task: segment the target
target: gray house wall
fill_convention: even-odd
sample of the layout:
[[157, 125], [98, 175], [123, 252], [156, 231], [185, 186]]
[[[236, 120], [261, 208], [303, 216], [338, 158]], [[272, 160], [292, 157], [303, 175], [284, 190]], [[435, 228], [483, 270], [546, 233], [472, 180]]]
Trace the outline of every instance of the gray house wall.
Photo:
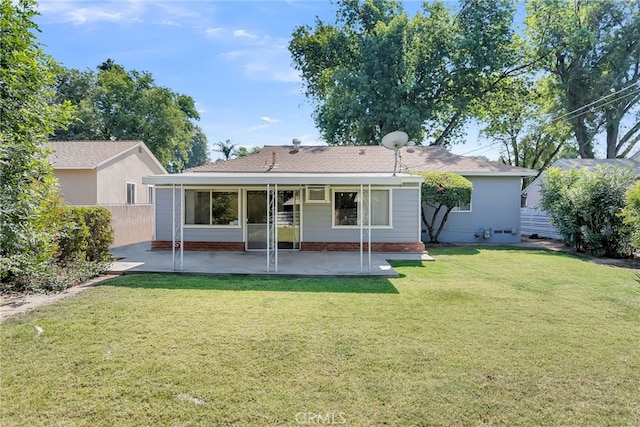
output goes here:
[[[392, 189], [391, 193], [392, 205], [392, 228], [372, 228], [372, 241], [379, 242], [415, 242], [419, 240], [418, 231], [418, 203], [419, 197], [417, 188], [409, 188], [405, 189]], [[326, 203], [305, 203], [303, 207], [303, 241], [308, 242], [360, 242], [360, 228], [332, 228], [332, 202]]]
[[[447, 222], [439, 238], [439, 242], [475, 243], [520, 243], [520, 203], [521, 181], [520, 177], [475, 177], [466, 177], [473, 185], [471, 212], [451, 212]], [[423, 235], [423, 241], [428, 243], [429, 237], [426, 231]], [[490, 230], [489, 238], [484, 238], [484, 233], [480, 231]], [[432, 208], [427, 208], [427, 214], [430, 219], [433, 212]]]
[[[392, 207], [392, 228], [372, 228], [372, 240], [376, 242], [416, 242], [420, 240], [417, 217], [419, 202], [418, 188], [408, 188], [406, 189], [392, 189], [391, 193]], [[360, 238], [360, 228], [332, 228], [332, 202], [327, 203], [304, 203], [302, 209], [302, 240], [306, 242], [358, 242]], [[171, 207], [173, 202], [172, 189], [158, 187], [156, 191], [155, 216], [155, 240], [162, 241], [168, 241], [173, 239], [172, 212]], [[185, 241], [216, 242], [243, 242], [243, 228], [205, 227], [192, 228], [185, 225], [183, 232]], [[180, 191], [176, 187], [176, 222], [180, 218], [179, 203]], [[241, 216], [244, 217], [245, 205], [241, 209]]]

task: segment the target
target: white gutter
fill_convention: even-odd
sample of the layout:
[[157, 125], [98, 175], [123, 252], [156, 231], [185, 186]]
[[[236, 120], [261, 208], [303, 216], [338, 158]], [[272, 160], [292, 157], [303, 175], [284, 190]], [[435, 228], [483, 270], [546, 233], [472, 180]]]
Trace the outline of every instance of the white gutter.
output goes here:
[[405, 174], [393, 176], [389, 174], [314, 174], [280, 173], [276, 174], [262, 173], [184, 173], [182, 174], [156, 175], [144, 177], [141, 183], [155, 185], [263, 185], [269, 184], [292, 185], [357, 185], [361, 184], [386, 185], [419, 184], [423, 182], [423, 177]]

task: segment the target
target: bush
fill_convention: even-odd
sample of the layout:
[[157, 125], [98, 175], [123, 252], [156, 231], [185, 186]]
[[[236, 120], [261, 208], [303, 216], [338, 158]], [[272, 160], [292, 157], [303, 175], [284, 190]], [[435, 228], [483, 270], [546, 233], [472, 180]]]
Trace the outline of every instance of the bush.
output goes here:
[[66, 207], [65, 212], [65, 220], [64, 229], [60, 239], [60, 249], [58, 258], [61, 263], [65, 264], [72, 260], [84, 260], [94, 262], [101, 262], [110, 260], [109, 246], [113, 241], [113, 232], [110, 225], [111, 217], [110, 211], [103, 207]]
[[593, 172], [585, 169], [564, 171], [556, 168], [548, 170], [541, 181], [541, 206], [551, 215], [551, 221], [563, 237], [564, 241], [579, 251], [583, 251], [595, 256], [605, 256], [617, 258], [632, 256], [631, 238], [632, 228], [625, 222], [621, 213], [626, 205], [625, 193], [636, 179], [630, 170], [610, 167], [597, 167]]
[[57, 292], [96, 276], [107, 268], [111, 260], [108, 248], [113, 240], [113, 233], [110, 226], [111, 216], [110, 211], [102, 207], [63, 207], [59, 198], [53, 198], [50, 203], [45, 204], [37, 223], [38, 230], [47, 226], [49, 235], [55, 236], [56, 241], [51, 244], [52, 251], [42, 252], [36, 257], [32, 251], [25, 251], [7, 256], [0, 257], [0, 271], [8, 272], [1, 280], [15, 291]]
[[632, 245], [636, 250], [640, 251], [640, 182], [636, 182], [634, 186], [629, 189], [626, 194], [626, 206], [623, 211], [622, 214], [625, 224], [631, 227], [631, 241]]

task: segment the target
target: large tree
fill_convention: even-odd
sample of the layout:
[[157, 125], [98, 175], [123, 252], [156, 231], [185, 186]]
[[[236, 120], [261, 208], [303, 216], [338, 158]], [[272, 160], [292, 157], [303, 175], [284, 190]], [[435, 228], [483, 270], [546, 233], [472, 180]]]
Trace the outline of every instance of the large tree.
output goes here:
[[[501, 91], [490, 94], [477, 103], [476, 110], [483, 126], [480, 134], [498, 144], [501, 150], [499, 161], [506, 164], [543, 171], [559, 157], [577, 157], [571, 137], [570, 129], [566, 122], [553, 119], [553, 109], [549, 104], [549, 95], [544, 77], [534, 81], [528, 76], [520, 76], [507, 82]], [[535, 178], [531, 177], [523, 180], [523, 189]]]
[[[530, 43], [536, 48], [536, 55], [543, 57], [542, 70], [553, 75], [552, 87], [557, 93], [558, 115], [570, 124], [581, 158], [594, 158], [595, 136], [604, 131], [606, 135], [606, 154], [609, 159], [626, 155], [633, 149], [640, 136], [640, 126], [637, 114], [640, 95], [637, 84], [640, 77], [640, 2], [629, 0], [532, 0], [527, 3], [528, 14], [526, 19]], [[620, 133], [625, 117], [631, 123]]]
[[55, 229], [50, 222], [55, 220], [52, 210], [57, 203], [55, 182], [51, 167], [47, 161], [44, 145], [48, 135], [70, 120], [72, 109], [69, 103], [56, 104], [52, 102], [56, 68], [56, 62], [42, 51], [35, 34], [39, 30], [33, 19], [36, 14], [36, 3], [31, 0], [0, 0], [0, 281], [15, 276], [32, 274], [49, 262], [55, 248]]
[[57, 101], [68, 100], [77, 106], [79, 119], [70, 125], [66, 131], [60, 131], [53, 135], [53, 139], [139, 139], [144, 141], [161, 163], [170, 168], [180, 170], [187, 166], [191, 167], [206, 163], [206, 156], [201, 156], [201, 145], [206, 145], [206, 137], [193, 123], [199, 116], [192, 98], [156, 84], [151, 74], [134, 70], [128, 71], [110, 59], [97, 66], [97, 71], [81, 71], [73, 69], [67, 69], [60, 73], [56, 86], [56, 97]]
[[499, 88], [502, 81], [526, 67], [512, 27], [515, 2], [506, 0], [478, 0], [462, 2], [456, 11], [440, 1], [425, 3], [422, 11], [411, 18], [403, 11], [401, 2], [388, 0], [339, 0], [335, 24], [327, 24], [318, 19], [314, 28], [303, 26], [296, 28], [289, 46], [295, 68], [300, 71], [306, 87], [307, 96], [316, 103], [315, 120], [324, 140], [331, 144], [377, 144], [385, 133], [399, 129], [406, 131], [412, 139], [445, 146], [455, 140], [472, 111], [472, 103]]

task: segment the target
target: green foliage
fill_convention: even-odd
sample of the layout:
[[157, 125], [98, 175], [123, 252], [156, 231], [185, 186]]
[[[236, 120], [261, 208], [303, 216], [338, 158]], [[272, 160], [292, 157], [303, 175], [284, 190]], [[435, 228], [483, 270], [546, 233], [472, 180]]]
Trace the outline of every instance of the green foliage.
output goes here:
[[585, 169], [564, 171], [556, 168], [547, 171], [541, 181], [541, 206], [550, 214], [552, 222], [562, 236], [564, 241], [579, 251], [583, 251], [595, 256], [626, 257], [633, 255], [630, 243], [632, 228], [625, 224], [621, 213], [626, 205], [625, 194], [634, 181], [634, 176], [630, 171], [618, 168], [598, 166], [593, 172]]
[[516, 49], [511, 25], [514, 11], [513, 2], [497, 0], [477, 2], [462, 2], [457, 14], [441, 1], [423, 3], [423, 10], [410, 19], [399, 1], [355, 0], [338, 1], [336, 24], [329, 25], [318, 20], [315, 27], [303, 26], [296, 28], [289, 46], [295, 68], [299, 70], [305, 83], [307, 96], [316, 101], [315, 120], [324, 140], [331, 144], [377, 144], [385, 133], [399, 129], [406, 131], [416, 141], [430, 139], [434, 145], [447, 145], [460, 136], [462, 126], [471, 113], [473, 103], [498, 88], [503, 80], [507, 79], [521, 58], [521, 49]]
[[[440, 235], [448, 218], [449, 214], [454, 207], [470, 204], [473, 187], [471, 182], [467, 179], [454, 173], [448, 172], [429, 172], [421, 174], [424, 180], [421, 189], [421, 194], [422, 202], [433, 210], [429, 218], [424, 205], [422, 208], [422, 219], [427, 228], [431, 243], [437, 243]], [[438, 216], [442, 212], [442, 218]]]
[[622, 212], [625, 224], [631, 228], [631, 243], [636, 250], [640, 251], [640, 182], [636, 182], [626, 193], [626, 205]]
[[109, 246], [113, 241], [113, 231], [110, 226], [111, 214], [109, 210], [103, 207], [66, 207], [65, 212], [65, 224], [60, 240], [60, 249], [58, 253], [58, 259], [63, 265], [76, 260], [84, 260], [92, 262], [102, 262], [110, 260]]
[[632, 125], [625, 135], [618, 135], [623, 117], [632, 117], [640, 99], [634, 85], [640, 80], [640, 44], [637, 39], [640, 32], [640, 3], [636, 1], [618, 0], [577, 1], [569, 0], [534, 0], [527, 2], [528, 15], [526, 19], [530, 44], [534, 48], [540, 69], [552, 77], [549, 82], [556, 110], [571, 127], [582, 158], [594, 158], [595, 136], [604, 129], [607, 135], [607, 159], [628, 154], [638, 141], [640, 134], [640, 124]]
[[217, 147], [214, 151], [221, 153], [224, 158], [221, 159], [225, 161], [231, 159], [236, 149], [236, 145], [231, 142], [228, 138], [225, 142], [221, 141], [218, 142], [214, 145]]
[[171, 170], [177, 171], [187, 167], [194, 167], [208, 162], [206, 135], [192, 121], [200, 118], [193, 99], [188, 96], [173, 92], [169, 88], [158, 86], [149, 72], [129, 71], [109, 59], [97, 67], [98, 72], [88, 71], [83, 72], [73, 69], [64, 69], [59, 73], [55, 89], [55, 99], [68, 101], [77, 106], [79, 118], [66, 129], [54, 133], [53, 139], [63, 140], [76, 139], [98, 139], [143, 140], [160, 162]]
[[240, 158], [255, 154], [260, 153], [261, 149], [260, 147], [254, 147], [250, 149], [250, 150], [245, 147], [240, 147], [235, 150], [234, 155], [236, 158]]
[[30, 0], [9, 1], [2, 0], [0, 6], [0, 281], [8, 281], [48, 270], [47, 264], [56, 250], [56, 235], [59, 225], [58, 205], [59, 201], [51, 167], [46, 160], [47, 151], [42, 147], [49, 134], [70, 120], [72, 109], [69, 104], [52, 102], [52, 90], [57, 66], [51, 57], [43, 53], [34, 34], [38, 29], [32, 18], [37, 14], [35, 2]]

